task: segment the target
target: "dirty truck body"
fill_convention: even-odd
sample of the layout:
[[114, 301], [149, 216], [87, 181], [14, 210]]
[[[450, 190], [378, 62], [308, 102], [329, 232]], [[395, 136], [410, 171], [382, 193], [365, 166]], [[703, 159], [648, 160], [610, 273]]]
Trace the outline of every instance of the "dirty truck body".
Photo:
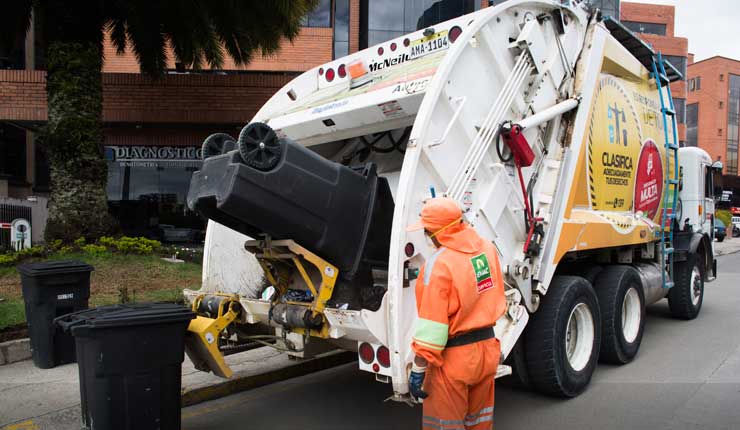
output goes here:
[[[230, 377], [220, 346], [246, 326], [272, 327], [294, 355], [308, 357], [329, 346], [359, 351], [359, 367], [392, 384], [395, 400], [404, 400], [416, 313], [414, 290], [418, 270], [435, 249], [420, 231], [407, 233], [406, 226], [416, 220], [426, 198], [445, 195], [457, 200], [465, 210], [464, 218], [497, 248], [504, 273], [508, 310], [494, 329], [518, 377], [542, 391], [561, 396], [575, 396], [587, 386], [597, 360], [626, 364], [638, 353], [645, 317], [645, 306], [668, 297], [673, 315], [690, 320], [699, 313], [704, 283], [714, 278], [716, 269], [712, 240], [714, 169], [707, 154], [696, 148], [678, 150], [667, 84], [677, 73], [628, 31], [607, 18], [603, 22], [576, 2], [515, 0], [418, 31], [312, 69], [291, 81], [268, 101], [235, 140], [210, 141], [202, 170], [194, 174], [188, 199], [190, 207], [210, 218], [205, 245], [202, 289], [185, 293], [201, 316], [190, 327], [189, 353], [203, 369]], [[499, 366], [499, 376], [510, 373], [510, 366]]]

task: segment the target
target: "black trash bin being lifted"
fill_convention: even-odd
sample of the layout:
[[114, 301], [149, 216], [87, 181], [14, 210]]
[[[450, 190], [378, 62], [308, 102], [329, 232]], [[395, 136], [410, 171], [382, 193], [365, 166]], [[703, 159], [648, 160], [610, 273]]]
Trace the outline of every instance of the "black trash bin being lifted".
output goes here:
[[53, 322], [55, 318], [65, 314], [87, 309], [90, 291], [90, 273], [95, 268], [82, 262], [69, 260], [59, 260], [19, 265], [17, 269], [21, 276], [26, 318], [28, 324], [34, 365], [42, 369], [52, 368], [58, 365], [75, 362], [75, 344], [73, 338], [56, 327]]
[[134, 304], [130, 305], [111, 305], [67, 315], [56, 320], [58, 324], [75, 337], [79, 371], [82, 419], [84, 428], [99, 430], [175, 430], [180, 428], [181, 394], [181, 367], [184, 357], [184, 339], [189, 322], [196, 316], [189, 308], [173, 304]]

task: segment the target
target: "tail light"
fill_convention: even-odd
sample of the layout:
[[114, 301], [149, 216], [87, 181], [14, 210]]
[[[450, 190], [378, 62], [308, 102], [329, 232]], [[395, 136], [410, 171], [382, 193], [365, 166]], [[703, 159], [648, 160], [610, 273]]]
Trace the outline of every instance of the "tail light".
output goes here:
[[332, 82], [335, 76], [335, 72], [332, 68], [328, 68], [330, 69], [327, 69], [325, 75], [326, 79], [328, 82]]
[[344, 78], [346, 75], [346, 66], [343, 64], [342, 64], [338, 67], [337, 71], [338, 75], [340, 78]]
[[448, 34], [448, 38], [450, 42], [454, 43], [459, 36], [461, 35], [462, 31], [461, 27], [455, 26], [450, 29]]
[[410, 258], [411, 257], [414, 255], [415, 249], [413, 243], [409, 242], [404, 246], [405, 255]]
[[391, 43], [390, 47], [391, 51], [395, 51], [397, 49], [397, 45], [394, 41], [393, 43]]
[[385, 346], [380, 346], [378, 349], [377, 353], [377, 357], [378, 361], [382, 367], [386, 368], [390, 367], [390, 353], [389, 349]]
[[384, 51], [384, 49], [381, 45], [381, 47], [378, 47], [377, 51], [378, 55], [383, 55]]
[[365, 342], [359, 345], [359, 357], [365, 364], [369, 364], [373, 362], [375, 358], [375, 353], [373, 347], [368, 343]]

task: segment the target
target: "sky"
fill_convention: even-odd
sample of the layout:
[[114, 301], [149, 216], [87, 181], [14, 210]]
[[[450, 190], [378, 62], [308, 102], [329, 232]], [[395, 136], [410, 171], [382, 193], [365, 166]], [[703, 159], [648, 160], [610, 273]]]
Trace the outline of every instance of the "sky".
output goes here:
[[714, 56], [719, 55], [740, 60], [740, 32], [738, 28], [740, 24], [740, 0], [632, 0], [632, 2], [671, 5], [676, 6], [675, 36], [689, 38], [689, 52], [695, 54], [695, 62]]

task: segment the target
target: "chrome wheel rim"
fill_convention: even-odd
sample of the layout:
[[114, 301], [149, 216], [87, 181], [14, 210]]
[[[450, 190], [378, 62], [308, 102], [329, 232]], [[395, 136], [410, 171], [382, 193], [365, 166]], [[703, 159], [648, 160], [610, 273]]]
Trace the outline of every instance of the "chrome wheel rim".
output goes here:
[[635, 287], [630, 287], [627, 291], [624, 298], [622, 306], [622, 331], [625, 341], [632, 344], [636, 339], [638, 335], [642, 316], [639, 295]]
[[695, 266], [692, 271], [691, 276], [690, 284], [691, 290], [691, 298], [693, 306], [697, 306], [701, 298], [702, 294], [702, 283], [701, 274], [698, 267]]
[[573, 370], [580, 371], [586, 367], [592, 354], [595, 331], [593, 317], [591, 311], [585, 303], [580, 303], [575, 306], [571, 312], [567, 323], [565, 341], [566, 355], [569, 363]]

